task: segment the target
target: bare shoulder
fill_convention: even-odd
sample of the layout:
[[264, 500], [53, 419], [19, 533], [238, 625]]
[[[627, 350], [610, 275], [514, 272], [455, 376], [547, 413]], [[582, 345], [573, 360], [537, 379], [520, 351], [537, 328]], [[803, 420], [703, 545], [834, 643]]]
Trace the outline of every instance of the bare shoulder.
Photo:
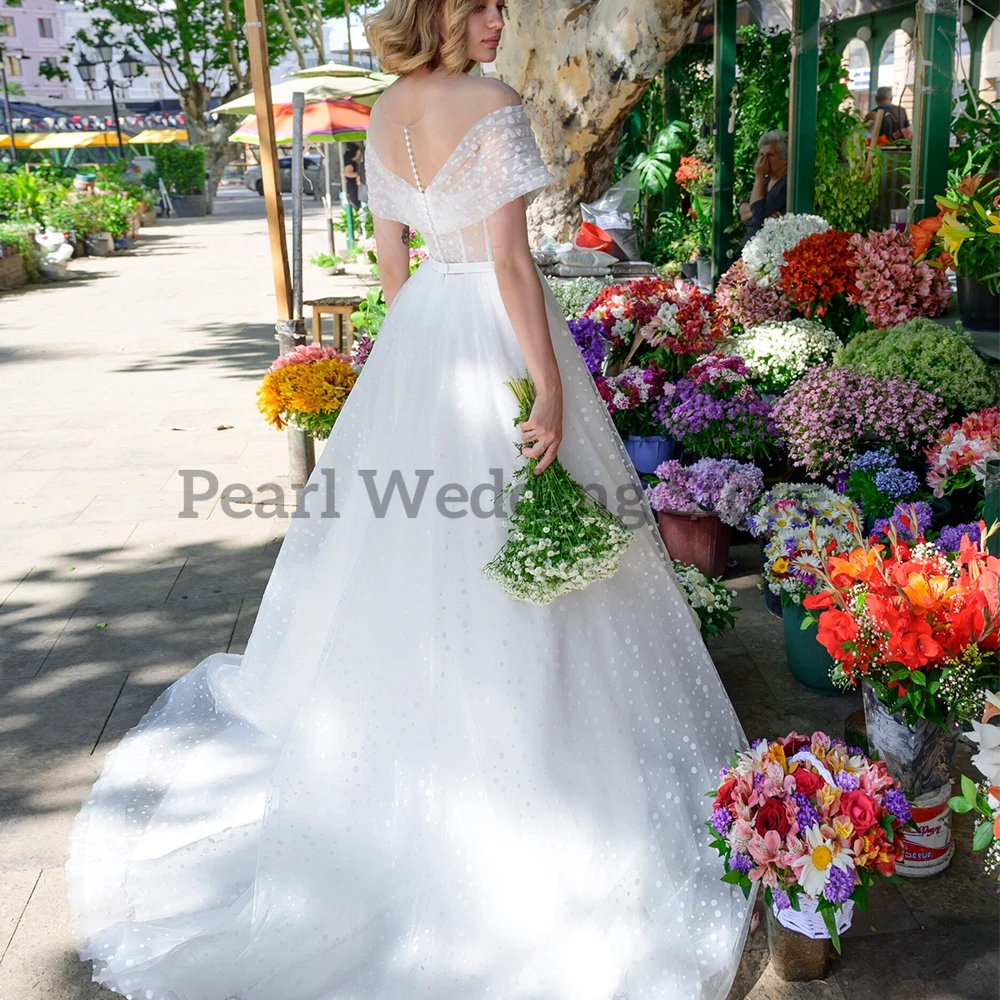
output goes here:
[[470, 104], [474, 106], [475, 110], [483, 114], [511, 105], [520, 105], [522, 101], [520, 94], [513, 88], [498, 79], [487, 77], [466, 77], [464, 83]]

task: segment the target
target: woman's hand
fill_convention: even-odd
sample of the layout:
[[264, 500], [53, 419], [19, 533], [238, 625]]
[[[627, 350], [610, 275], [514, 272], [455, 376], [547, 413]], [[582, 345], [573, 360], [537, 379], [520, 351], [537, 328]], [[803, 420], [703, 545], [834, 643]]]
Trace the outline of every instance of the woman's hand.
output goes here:
[[530, 446], [522, 449], [522, 456], [539, 459], [533, 473], [540, 474], [555, 460], [562, 437], [562, 402], [561, 395], [556, 396], [537, 396], [527, 420], [519, 424], [523, 442], [535, 442]]
[[761, 178], [767, 176], [768, 166], [768, 158], [764, 153], [760, 153], [754, 165], [754, 173], [757, 178]]

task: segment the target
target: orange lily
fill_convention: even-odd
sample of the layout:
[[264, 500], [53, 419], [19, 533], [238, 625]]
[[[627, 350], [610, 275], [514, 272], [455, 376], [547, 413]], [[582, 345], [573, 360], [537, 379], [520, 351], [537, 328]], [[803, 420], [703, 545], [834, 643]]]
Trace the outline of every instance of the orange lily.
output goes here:
[[914, 257], [916, 259], [924, 255], [930, 248], [935, 235], [943, 223], [944, 210], [942, 209], [937, 216], [925, 218], [909, 228], [913, 243]]

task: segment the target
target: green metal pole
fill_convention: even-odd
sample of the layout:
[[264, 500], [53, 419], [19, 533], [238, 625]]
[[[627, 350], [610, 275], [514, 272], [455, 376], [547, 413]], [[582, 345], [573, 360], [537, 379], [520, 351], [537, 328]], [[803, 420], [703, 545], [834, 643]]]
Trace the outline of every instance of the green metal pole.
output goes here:
[[917, 7], [917, 35], [915, 48], [914, 119], [913, 156], [911, 170], [911, 215], [915, 221], [937, 214], [936, 194], [944, 194], [947, 182], [952, 102], [953, 68], [957, 26], [957, 0], [919, 0]]
[[970, 60], [968, 77], [970, 86], [973, 91], [978, 93], [980, 85], [982, 58], [985, 37], [989, 28], [992, 24], [992, 20], [988, 20], [975, 16], [978, 13], [974, 9], [974, 18], [965, 26], [967, 38], [970, 46]]
[[793, 0], [792, 21], [792, 57], [790, 82], [788, 211], [794, 213], [810, 213], [813, 209], [818, 85], [819, 29], [819, 0]]
[[713, 41], [714, 85], [715, 151], [712, 217], [712, 278], [714, 286], [728, 267], [731, 259], [730, 230], [733, 224], [734, 178], [734, 123], [733, 94], [736, 83], [736, 16], [737, 0], [716, 0], [714, 37]]

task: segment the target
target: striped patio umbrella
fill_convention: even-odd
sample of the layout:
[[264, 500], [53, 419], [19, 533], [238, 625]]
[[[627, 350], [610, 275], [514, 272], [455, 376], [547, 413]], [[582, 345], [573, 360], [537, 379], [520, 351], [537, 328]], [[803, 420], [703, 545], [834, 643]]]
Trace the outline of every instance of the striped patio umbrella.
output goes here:
[[[366, 134], [371, 108], [352, 100], [326, 100], [308, 103], [304, 109], [303, 122], [303, 135], [305, 139], [318, 142], [363, 140]], [[274, 105], [274, 119], [277, 143], [288, 143], [292, 141], [292, 106], [288, 104]], [[259, 137], [256, 116], [252, 115], [243, 121], [237, 130], [230, 137], [230, 141], [239, 142], [259, 143]]]

